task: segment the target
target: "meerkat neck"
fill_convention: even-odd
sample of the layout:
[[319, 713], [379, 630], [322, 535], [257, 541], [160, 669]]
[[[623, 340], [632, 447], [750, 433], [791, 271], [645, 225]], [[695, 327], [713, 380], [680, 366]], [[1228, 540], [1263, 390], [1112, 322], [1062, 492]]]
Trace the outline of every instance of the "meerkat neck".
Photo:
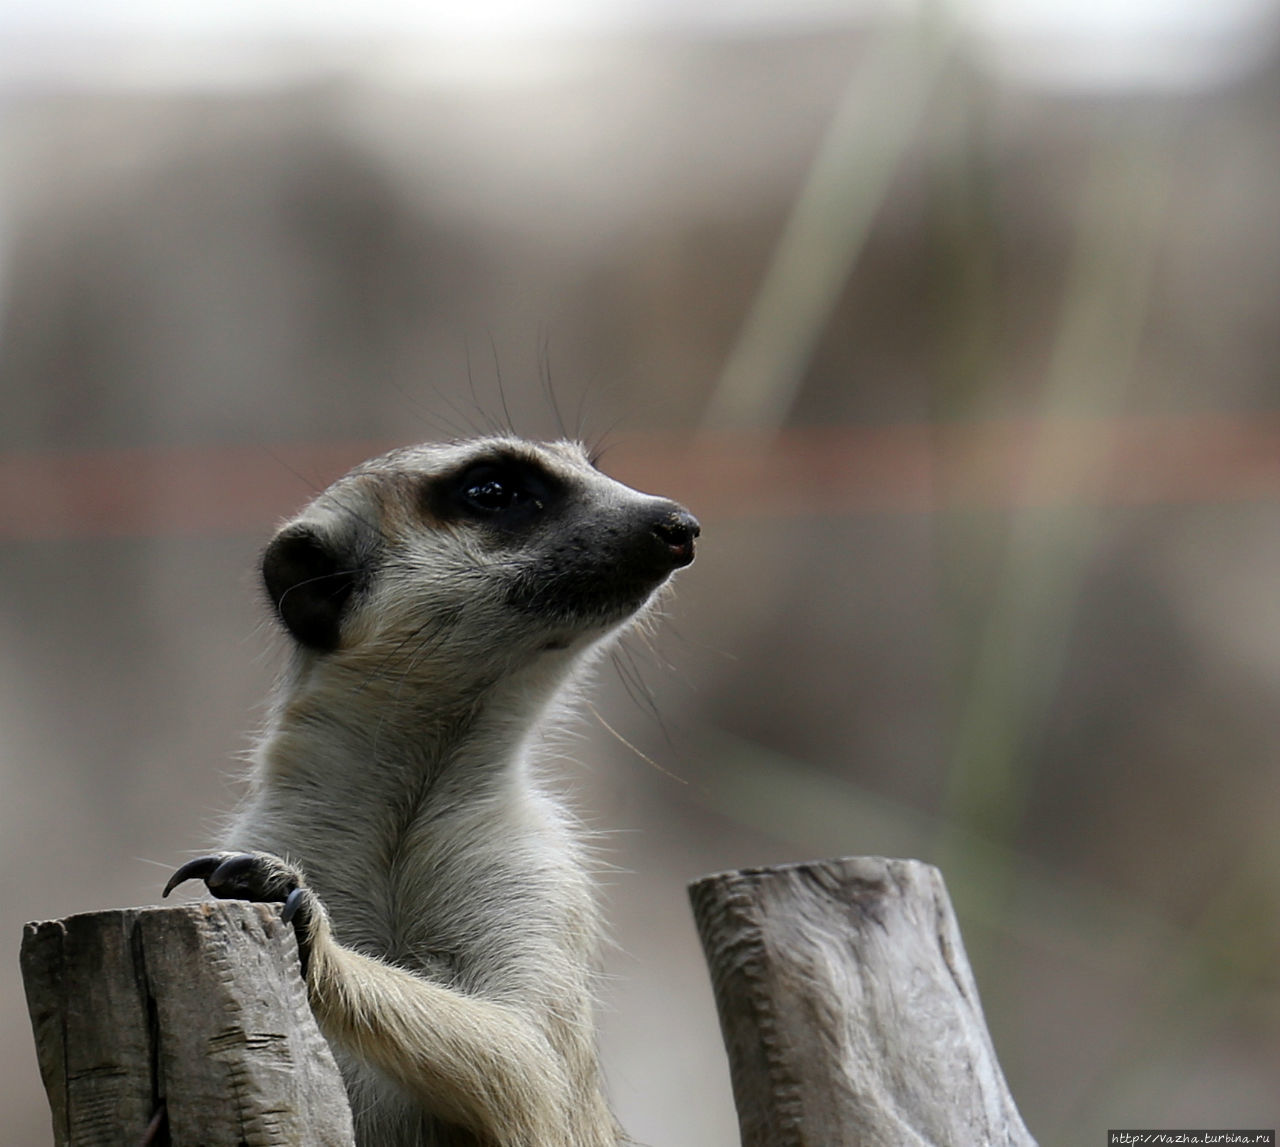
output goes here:
[[397, 840], [421, 820], [448, 814], [448, 809], [525, 793], [532, 784], [530, 745], [536, 740], [562, 681], [518, 675], [465, 692], [402, 690], [381, 681], [353, 693], [340, 678], [313, 673], [287, 681], [258, 749], [253, 790], [238, 822], [261, 834], [252, 847], [285, 852], [299, 860], [333, 847], [360, 848], [372, 856], [396, 854]]

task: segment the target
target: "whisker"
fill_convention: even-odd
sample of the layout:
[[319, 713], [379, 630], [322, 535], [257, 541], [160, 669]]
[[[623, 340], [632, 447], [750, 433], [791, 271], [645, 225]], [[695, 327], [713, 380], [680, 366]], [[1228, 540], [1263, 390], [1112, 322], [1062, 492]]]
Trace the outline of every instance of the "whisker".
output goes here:
[[628, 749], [659, 772], [684, 785], [690, 785], [689, 781], [658, 763], [638, 748], [609, 724], [588, 699], [585, 704], [603, 728]]
[[[295, 591], [320, 582], [335, 578], [346, 578], [354, 576], [361, 572], [358, 568], [346, 570], [340, 570], [318, 575], [301, 580], [288, 587], [281, 595], [276, 608], [282, 607], [287, 598]], [[328, 596], [330, 600], [336, 598], [342, 590], [341, 585]]]
[[451, 397], [433, 382], [423, 380], [439, 401], [449, 407], [456, 416], [462, 420], [463, 426], [444, 417], [417, 400], [407, 388], [393, 380], [389, 380], [389, 385], [404, 399], [410, 410], [437, 433], [456, 438], [463, 438], [479, 433], [475, 426], [469, 422], [462, 410]]
[[490, 330], [489, 338], [499, 396], [502, 409], [506, 424], [506, 430], [509, 435], [516, 436], [516, 431], [508, 406], [500, 365], [496, 342]]
[[545, 330], [540, 335], [538, 352], [539, 362], [539, 373], [544, 392], [552, 409], [561, 440], [569, 438], [562, 412], [552, 379], [549, 336]]
[[471, 398], [477, 413], [484, 423], [486, 428], [485, 432], [491, 435], [502, 435], [503, 429], [496, 419], [489, 416], [480, 402], [478, 396], [474, 377], [469, 339], [464, 337], [464, 346], [467, 382]]

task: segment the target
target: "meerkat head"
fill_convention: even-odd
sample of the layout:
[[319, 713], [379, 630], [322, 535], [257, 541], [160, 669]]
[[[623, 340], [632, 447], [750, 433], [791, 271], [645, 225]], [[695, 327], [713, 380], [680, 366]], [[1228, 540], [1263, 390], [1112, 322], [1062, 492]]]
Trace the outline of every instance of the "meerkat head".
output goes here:
[[262, 568], [266, 589], [280, 621], [299, 647], [319, 657], [367, 662], [370, 657], [403, 657], [437, 673], [495, 672], [550, 652], [585, 648], [636, 614], [675, 570], [692, 562], [699, 524], [687, 510], [672, 501], [637, 492], [599, 472], [576, 443], [537, 444], [506, 437], [404, 449], [370, 461], [339, 480], [277, 534], [265, 551]]

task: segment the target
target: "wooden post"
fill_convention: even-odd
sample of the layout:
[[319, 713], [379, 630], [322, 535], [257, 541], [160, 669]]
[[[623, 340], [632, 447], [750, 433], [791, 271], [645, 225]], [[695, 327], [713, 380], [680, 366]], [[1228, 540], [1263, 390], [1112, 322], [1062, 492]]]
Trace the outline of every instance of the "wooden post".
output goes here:
[[854, 858], [711, 875], [694, 882], [688, 890], [711, 973], [745, 1147], [1035, 1147], [1008, 1091], [993, 1050], [953, 912], [939, 871], [919, 861], [876, 858]]
[[217, 901], [174, 907], [97, 912], [26, 926], [21, 952], [21, 963], [43, 1081], [49, 1096], [57, 1147], [165, 1147], [351, 1147], [355, 1140], [344, 1086], [329, 1047], [314, 1024], [301, 979], [293, 928], [281, 923], [279, 907], [236, 901]]

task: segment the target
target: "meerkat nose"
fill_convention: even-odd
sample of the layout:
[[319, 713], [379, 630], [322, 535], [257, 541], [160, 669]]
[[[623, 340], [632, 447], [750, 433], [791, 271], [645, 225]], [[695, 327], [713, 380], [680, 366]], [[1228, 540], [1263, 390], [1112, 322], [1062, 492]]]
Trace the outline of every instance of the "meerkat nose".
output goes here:
[[694, 541], [701, 533], [700, 524], [694, 516], [684, 509], [676, 507], [651, 525], [652, 533], [667, 547], [674, 569], [690, 564], [694, 557]]

